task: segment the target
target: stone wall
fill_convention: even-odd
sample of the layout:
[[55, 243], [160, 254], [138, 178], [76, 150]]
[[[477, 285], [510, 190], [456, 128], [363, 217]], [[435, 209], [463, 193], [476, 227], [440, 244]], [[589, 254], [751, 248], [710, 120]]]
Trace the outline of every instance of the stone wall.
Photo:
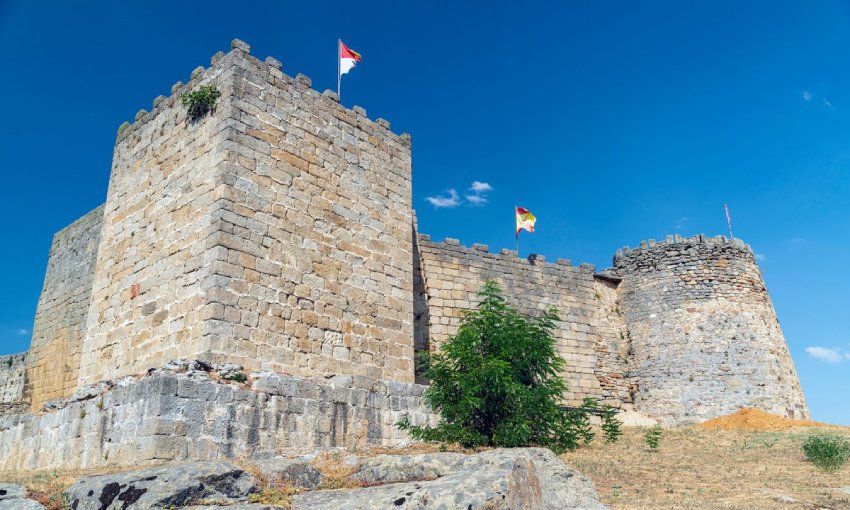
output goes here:
[[22, 353], [0, 356], [0, 404], [9, 404], [21, 402], [24, 394], [25, 378], [25, 365], [27, 357], [27, 352]]
[[535, 314], [553, 306], [558, 308], [561, 320], [555, 334], [558, 349], [566, 361], [565, 377], [570, 388], [565, 396], [568, 403], [577, 404], [586, 396], [599, 397], [604, 403], [619, 407], [630, 402], [629, 382], [625, 377], [626, 367], [625, 328], [616, 308], [616, 284], [596, 277], [594, 267], [587, 263], [575, 268], [567, 259], [548, 264], [541, 255], [527, 260], [518, 258], [515, 251], [505, 250], [498, 254], [490, 253], [485, 245], [475, 245], [471, 248], [461, 246], [457, 240], [447, 239], [442, 243], [432, 242], [428, 236], [420, 235], [418, 245], [420, 274], [414, 276], [422, 281], [417, 309], [415, 335], [418, 348], [438, 349], [443, 342], [456, 332], [464, 311], [475, 306], [478, 301], [477, 293], [488, 279], [495, 279], [505, 291], [512, 305], [525, 312]]
[[620, 305], [628, 325], [633, 353], [631, 362], [632, 374], [640, 383], [635, 402], [637, 409], [669, 423], [703, 420], [735, 411], [743, 406], [755, 407], [777, 414], [799, 418], [809, 417], [795, 369], [751, 248], [740, 241], [700, 236], [685, 239], [671, 236], [665, 241], [644, 243], [639, 249], [620, 249], [614, 259], [614, 269], [623, 278]]
[[210, 311], [205, 305], [205, 292], [209, 285], [209, 239], [214, 231], [212, 214], [216, 199], [222, 192], [222, 163], [225, 158], [223, 131], [229, 119], [221, 107], [199, 121], [188, 120], [179, 96], [204, 84], [215, 83], [226, 99], [230, 94], [232, 68], [222, 64], [194, 71], [188, 84], [175, 83], [170, 97], [158, 97], [151, 112], [139, 111], [134, 124], [120, 127], [114, 152], [100, 246], [96, 266], [78, 381], [78, 385], [140, 373], [169, 359], [198, 355], [205, 316]]
[[362, 376], [341, 376], [320, 381], [265, 372], [252, 374], [246, 384], [224, 381], [214, 374], [177, 365], [140, 378], [127, 378], [77, 392], [76, 396], [44, 414], [0, 414], [0, 470], [84, 468], [107, 466], [133, 466], [167, 461], [263, 458], [279, 454], [301, 454], [324, 448], [338, 447], [399, 446], [410, 442], [395, 424], [405, 416], [414, 424], [434, 423], [434, 418], [421, 401], [422, 386], [403, 383], [382, 382]]
[[223, 174], [224, 187], [216, 203], [211, 270], [215, 288], [209, 299], [214, 305], [206, 331], [211, 359], [232, 361], [250, 367], [307, 376], [339, 374], [362, 375], [378, 379], [413, 382], [413, 336], [410, 139], [392, 133], [386, 120], [370, 121], [359, 107], [350, 110], [340, 106], [333, 92], [319, 93], [310, 88], [310, 79], [302, 75], [292, 78], [280, 72], [280, 64], [272, 58], [262, 62], [240, 50], [226, 56], [234, 71], [233, 96], [225, 101], [229, 120], [223, 144], [227, 160]]
[[[370, 121], [363, 110], [341, 108], [332, 93], [320, 94], [309, 87], [309, 78], [284, 76], [277, 61], [262, 62], [251, 56], [246, 43], [235, 40], [230, 54], [217, 54], [210, 69], [197, 68], [188, 85], [176, 84], [170, 97], [156, 99], [153, 112], [139, 112], [135, 124], [122, 127], [116, 145], [78, 385], [139, 373], [172, 358], [199, 357], [308, 376], [343, 373], [412, 382], [412, 316], [410, 138], [393, 134], [385, 120]], [[198, 121], [188, 120], [179, 95], [209, 82], [222, 93], [214, 112]]]
[[102, 205], [82, 217], [55, 235], [52, 243], [43, 287], [36, 311], [28, 360], [26, 398], [36, 409], [48, 400], [66, 396], [72, 392], [76, 384], [91, 292], [94, 267], [98, 251], [103, 213]]

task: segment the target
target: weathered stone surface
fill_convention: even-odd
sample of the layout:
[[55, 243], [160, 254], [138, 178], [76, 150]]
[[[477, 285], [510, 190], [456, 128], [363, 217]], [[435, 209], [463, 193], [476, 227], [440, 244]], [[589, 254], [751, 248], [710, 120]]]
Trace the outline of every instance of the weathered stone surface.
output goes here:
[[250, 374], [246, 383], [225, 380], [217, 376], [209, 363], [193, 360], [177, 360], [140, 378], [126, 378], [100, 386], [104, 393], [83, 392], [82, 400], [66, 399], [57, 403], [54, 409], [41, 415], [19, 414], [0, 414], [0, 469], [73, 468], [107, 466], [135, 466], [169, 461], [210, 460], [233, 458], [269, 458], [284, 454], [305, 454], [318, 448], [339, 447], [393, 446], [407, 444], [411, 440], [394, 425], [405, 416], [415, 424], [433, 423], [436, 418], [422, 402], [422, 386], [404, 383], [383, 383], [362, 378], [344, 377], [316, 380], [263, 372]]
[[0, 510], [44, 510], [44, 506], [37, 502], [27, 498], [27, 491], [23, 486], [12, 484], [0, 483]]
[[511, 304], [527, 313], [538, 314], [554, 306], [558, 308], [561, 319], [555, 330], [556, 344], [566, 363], [563, 375], [568, 384], [567, 402], [576, 406], [586, 397], [594, 397], [617, 408], [631, 405], [631, 381], [625, 377], [627, 345], [625, 334], [626, 327], [616, 305], [616, 285], [608, 281], [595, 278], [592, 272], [568, 265], [546, 263], [542, 255], [530, 260], [517, 258], [515, 252], [507, 250], [497, 254], [480, 248], [462, 246], [457, 239], [447, 239], [442, 243], [433, 242], [428, 237], [419, 236], [414, 263], [414, 309], [415, 317], [414, 338], [416, 350], [436, 350], [456, 332], [465, 310], [474, 307], [479, 300], [478, 293], [488, 279], [494, 279], [502, 286]]
[[93, 273], [99, 244], [104, 209], [101, 205], [56, 234], [53, 239], [47, 270], [33, 325], [31, 345], [27, 361], [25, 399], [29, 401], [33, 410], [39, 410], [45, 402], [69, 396], [76, 388], [81, 353], [92, 286]]
[[22, 402], [24, 394], [26, 361], [28, 352], [23, 353], [0, 356], [0, 404], [10, 404]]
[[188, 464], [176, 464], [130, 472], [82, 478], [64, 493], [73, 509], [78, 510], [138, 510], [179, 508], [198, 502], [211, 502], [225, 504], [244, 501], [248, 495], [256, 490], [257, 479], [234, 465], [221, 462], [208, 462]]
[[321, 472], [313, 465], [310, 458], [282, 458], [281, 457], [257, 461], [257, 467], [265, 478], [272, 480], [284, 482], [294, 487], [306, 489], [314, 489], [319, 486], [323, 479]]
[[354, 510], [403, 508], [416, 509], [460, 508], [465, 509], [579, 509], [596, 510], [605, 508], [599, 501], [591, 483], [566, 466], [551, 451], [540, 449], [499, 449], [471, 455], [454, 454], [390, 455], [351, 460], [358, 468], [352, 479], [364, 484], [386, 484], [357, 489], [318, 491], [296, 495], [293, 499], [292, 509], [327, 509]]
[[740, 240], [697, 236], [692, 238], [674, 237], [663, 242], [647, 243], [640, 248], [620, 251], [614, 260], [614, 269], [622, 278], [619, 303], [627, 324], [631, 346], [630, 374], [639, 382], [635, 405], [638, 410], [665, 423], [696, 422], [737, 411], [740, 407], [753, 407], [793, 418], [808, 418], [808, 411], [793, 363], [752, 250]]
[[4, 483], [0, 483], [0, 500], [13, 499], [24, 499], [27, 493], [27, 489], [22, 486], [14, 484]]
[[0, 500], [0, 510], [45, 510], [45, 507], [36, 501], [28, 499], [6, 499], [4, 500]]

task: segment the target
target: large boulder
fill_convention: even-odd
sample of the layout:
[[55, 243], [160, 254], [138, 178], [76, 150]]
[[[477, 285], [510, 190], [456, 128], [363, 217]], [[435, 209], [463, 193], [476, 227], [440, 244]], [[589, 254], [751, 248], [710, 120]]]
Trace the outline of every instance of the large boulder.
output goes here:
[[497, 449], [470, 455], [447, 453], [408, 455], [383, 455], [347, 460], [357, 469], [350, 477], [353, 484], [365, 487], [358, 488], [308, 492], [293, 497], [292, 510], [349, 510], [457, 508], [467, 510], [483, 509], [562, 510], [602, 510], [606, 508], [599, 501], [592, 483], [567, 466], [550, 450], [535, 448], [522, 449]]
[[258, 482], [254, 477], [235, 465], [223, 462], [208, 462], [204, 463], [176, 464], [123, 473], [85, 477], [76, 482], [65, 494], [73, 510], [139, 510], [181, 508], [194, 504], [220, 504], [225, 505], [245, 501], [250, 493], [255, 492]]

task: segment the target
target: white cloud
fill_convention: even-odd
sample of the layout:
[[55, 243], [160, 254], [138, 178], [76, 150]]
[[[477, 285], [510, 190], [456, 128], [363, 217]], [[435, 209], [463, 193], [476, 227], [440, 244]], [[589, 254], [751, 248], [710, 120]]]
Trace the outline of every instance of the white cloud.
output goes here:
[[29, 332], [27, 329], [22, 328], [16, 330], [16, 334], [19, 336], [25, 336], [30, 333]]
[[460, 198], [458, 193], [453, 187], [447, 190], [449, 196], [434, 196], [426, 197], [426, 200], [436, 208], [450, 208], [457, 207], [460, 203]]
[[473, 181], [469, 189], [470, 194], [465, 195], [466, 200], [473, 205], [482, 205], [487, 203], [488, 199], [484, 194], [493, 190], [492, 186], [485, 182], [478, 181]]
[[832, 104], [828, 99], [824, 98], [822, 98], [822, 102], [824, 106], [832, 110], [836, 110], [835, 109]]
[[480, 195], [476, 195], [472, 194], [474, 195], [467, 195], [465, 196], [466, 200], [472, 204], [473, 205], [482, 205], [486, 203], [488, 199], [485, 197]]
[[755, 256], [756, 259], [761, 262], [765, 261], [766, 257], [765, 255], [760, 253], [756, 253]]
[[810, 91], [806, 90], [805, 89], [802, 93], [802, 95], [803, 99], [807, 102], [811, 101], [812, 97], [813, 97]]
[[[806, 352], [812, 357], [819, 360], [831, 363], [841, 363], [843, 356], [837, 350], [833, 349], [815, 346], [806, 348]], [[844, 357], [850, 358], [846, 352]]]
[[472, 186], [471, 184], [470, 190], [476, 193], [482, 193], [492, 191], [492, 186], [485, 182], [477, 181], [473, 181]]
[[689, 217], [685, 216], [686, 217], [682, 217], [676, 221], [675, 225], [675, 229], [678, 230], [682, 230], [686, 225], [689, 221]]

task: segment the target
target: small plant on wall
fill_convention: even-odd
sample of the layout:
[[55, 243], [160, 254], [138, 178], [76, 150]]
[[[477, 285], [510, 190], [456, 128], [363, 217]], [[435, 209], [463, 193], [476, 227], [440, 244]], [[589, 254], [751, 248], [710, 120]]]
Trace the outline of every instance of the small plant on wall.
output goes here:
[[213, 85], [203, 85], [194, 91], [183, 94], [181, 97], [182, 104], [187, 108], [187, 114], [190, 120], [195, 121], [199, 119], [207, 113], [214, 110], [217, 99], [221, 96], [221, 92]]

